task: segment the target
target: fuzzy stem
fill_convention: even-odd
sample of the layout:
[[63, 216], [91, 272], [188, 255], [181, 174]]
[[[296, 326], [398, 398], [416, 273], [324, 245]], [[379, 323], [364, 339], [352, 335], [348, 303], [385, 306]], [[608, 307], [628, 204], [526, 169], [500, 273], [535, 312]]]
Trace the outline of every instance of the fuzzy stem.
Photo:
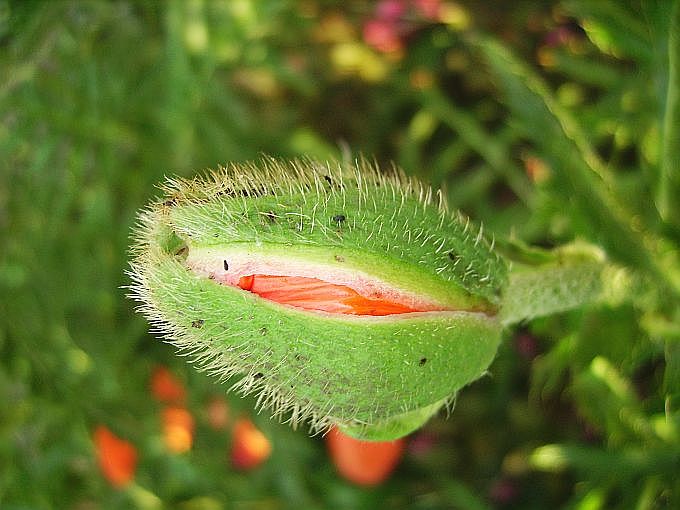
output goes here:
[[500, 317], [503, 324], [507, 325], [534, 318], [573, 309], [587, 303], [620, 301], [630, 294], [631, 278], [626, 270], [607, 261], [600, 250], [592, 246], [579, 243], [574, 243], [551, 252], [514, 246], [505, 248], [506, 256], [512, 260], [508, 281], [503, 292]]

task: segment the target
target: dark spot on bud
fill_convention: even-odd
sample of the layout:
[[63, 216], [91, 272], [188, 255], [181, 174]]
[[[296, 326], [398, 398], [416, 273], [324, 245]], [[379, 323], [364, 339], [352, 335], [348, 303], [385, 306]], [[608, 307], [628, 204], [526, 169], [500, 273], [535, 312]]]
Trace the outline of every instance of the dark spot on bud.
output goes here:
[[333, 215], [332, 219], [334, 222], [341, 223], [345, 221], [346, 219], [345, 215], [343, 214], [339, 214], [334, 216]]
[[272, 224], [277, 222], [277, 218], [276, 214], [272, 211], [268, 211], [261, 213], [264, 218], [265, 218], [267, 222], [272, 223]]
[[198, 328], [198, 329], [202, 328], [205, 322], [205, 320], [201, 319], [196, 320], [192, 321], [191, 326], [194, 328]]
[[223, 260], [223, 266], [225, 271], [228, 271], [229, 267], [227, 260]]
[[452, 251], [451, 250], [448, 254], [449, 259], [455, 262], [455, 261], [459, 260], [460, 256], [456, 254]]
[[176, 200], [177, 199], [173, 198], [163, 202], [163, 205], [169, 207], [173, 206], [176, 204]]
[[265, 375], [261, 372], [257, 372], [259, 373], [254, 374], [253, 378], [257, 380], [262, 379], [264, 376]]
[[266, 335], [268, 331], [266, 327], [261, 327], [259, 331], [262, 336]]
[[333, 182], [331, 177], [327, 175], [324, 175], [323, 177], [326, 182], [330, 185], [332, 186]]
[[419, 362], [419, 366], [422, 366], [426, 364], [427, 360], [428, 359], [424, 357], [422, 358], [421, 358]]
[[188, 247], [185, 245], [181, 247], [176, 251], [175, 256], [182, 258], [183, 258], [187, 255], [188, 251]]
[[345, 260], [344, 257], [339, 255], [335, 255], [334, 257], [335, 261], [342, 263], [346, 261]]

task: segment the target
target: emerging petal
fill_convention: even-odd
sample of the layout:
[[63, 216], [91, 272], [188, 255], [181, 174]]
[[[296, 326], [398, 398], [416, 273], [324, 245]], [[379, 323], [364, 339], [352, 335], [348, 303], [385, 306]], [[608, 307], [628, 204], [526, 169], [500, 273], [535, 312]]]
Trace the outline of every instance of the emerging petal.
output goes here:
[[348, 286], [328, 282], [315, 278], [292, 276], [278, 276], [257, 274], [241, 277], [237, 286], [272, 301], [304, 309], [322, 311], [332, 313], [379, 316], [424, 311], [385, 299], [365, 297]]

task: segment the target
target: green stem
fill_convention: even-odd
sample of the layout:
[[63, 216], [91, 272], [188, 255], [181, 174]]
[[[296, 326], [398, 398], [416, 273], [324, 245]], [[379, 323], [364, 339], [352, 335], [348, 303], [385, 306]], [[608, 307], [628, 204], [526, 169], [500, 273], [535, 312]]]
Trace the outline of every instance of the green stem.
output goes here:
[[658, 196], [658, 206], [662, 217], [668, 222], [675, 225], [680, 225], [680, 203], [678, 196], [680, 189], [680, 38], [680, 1], [676, 0], [672, 13], [668, 43], [669, 56], [668, 83], [665, 114], [664, 119], [664, 138]]
[[503, 324], [507, 325], [534, 318], [573, 309], [587, 303], [620, 301], [630, 294], [631, 278], [626, 270], [607, 261], [599, 249], [590, 245], [574, 243], [552, 251], [544, 251], [533, 248], [527, 249], [518, 245], [508, 245], [501, 248], [511, 261], [508, 281], [504, 289], [500, 316]]

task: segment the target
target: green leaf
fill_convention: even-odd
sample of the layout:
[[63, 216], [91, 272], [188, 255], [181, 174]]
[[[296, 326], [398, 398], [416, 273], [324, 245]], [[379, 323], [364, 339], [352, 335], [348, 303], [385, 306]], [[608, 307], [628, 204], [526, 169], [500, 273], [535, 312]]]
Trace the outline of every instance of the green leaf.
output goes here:
[[675, 337], [665, 341], [665, 350], [664, 352], [666, 364], [664, 375], [664, 387], [667, 397], [667, 412], [680, 413], [680, 338]]
[[510, 159], [508, 146], [500, 139], [487, 133], [483, 126], [471, 113], [454, 105], [437, 88], [429, 88], [420, 92], [420, 98], [425, 108], [430, 112], [432, 116], [438, 119], [455, 131], [461, 139], [483, 158], [486, 163], [499, 175], [504, 177], [517, 196], [527, 202], [530, 198], [530, 191], [527, 180], [522, 170], [517, 167]]
[[505, 92], [505, 99], [524, 133], [541, 149], [543, 156], [550, 164], [554, 181], [553, 192], [561, 198], [565, 207], [573, 209], [582, 219], [581, 225], [588, 231], [591, 239], [602, 244], [612, 258], [635, 269], [641, 269], [652, 275], [664, 288], [669, 285], [663, 268], [659, 267], [652, 254], [647, 250], [643, 238], [631, 228], [632, 221], [628, 214], [616, 200], [611, 191], [612, 176], [590, 144], [587, 137], [574, 117], [558, 103], [544, 81], [525, 64], [521, 62], [508, 50], [492, 39], [482, 39], [479, 44], [493, 70], [499, 77]]
[[618, 1], [606, 0], [571, 0], [564, 3], [565, 8], [581, 20], [591, 40], [603, 52], [617, 56], [627, 56], [639, 62], [649, 61], [652, 57], [647, 28], [642, 20]]
[[609, 481], [619, 483], [638, 479], [643, 476], [661, 473], [670, 473], [680, 468], [680, 452], [667, 449], [645, 449], [633, 447], [627, 447], [612, 451], [579, 445], [571, 444], [549, 444], [537, 448], [530, 457], [530, 461], [534, 468], [542, 471], [553, 472], [561, 472], [567, 470], [574, 470], [582, 476], [588, 477], [590, 481]]
[[644, 414], [639, 401], [634, 392], [631, 381], [626, 378], [606, 359], [602, 357], [595, 357], [587, 370], [578, 374], [575, 379], [572, 388], [573, 395], [580, 413], [595, 427], [601, 430], [606, 435], [608, 443], [612, 445], [624, 444], [640, 435], [644, 439], [654, 439], [653, 429]]

